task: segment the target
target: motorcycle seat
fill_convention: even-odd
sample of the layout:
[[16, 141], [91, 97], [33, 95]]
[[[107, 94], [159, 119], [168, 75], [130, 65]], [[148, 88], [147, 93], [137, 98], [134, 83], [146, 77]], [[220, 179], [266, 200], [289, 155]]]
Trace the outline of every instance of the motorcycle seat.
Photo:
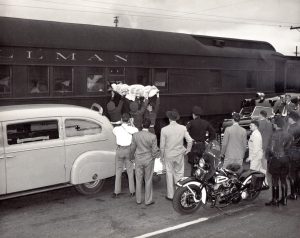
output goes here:
[[229, 164], [226, 168], [226, 172], [230, 173], [231, 174], [240, 174], [242, 169], [241, 165], [234, 163], [233, 164]]

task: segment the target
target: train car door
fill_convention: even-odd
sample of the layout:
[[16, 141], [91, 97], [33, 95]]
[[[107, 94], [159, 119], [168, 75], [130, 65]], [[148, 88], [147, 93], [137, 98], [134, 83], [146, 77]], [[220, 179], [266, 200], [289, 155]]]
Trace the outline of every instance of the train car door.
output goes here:
[[0, 195], [5, 194], [6, 192], [6, 172], [4, 148], [3, 133], [2, 127], [2, 123], [0, 123]]

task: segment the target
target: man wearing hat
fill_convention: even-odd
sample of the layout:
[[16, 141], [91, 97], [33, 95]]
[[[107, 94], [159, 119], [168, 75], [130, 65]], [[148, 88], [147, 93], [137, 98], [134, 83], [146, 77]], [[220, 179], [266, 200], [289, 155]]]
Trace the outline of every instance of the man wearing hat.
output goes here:
[[288, 198], [294, 200], [298, 199], [297, 198], [297, 194], [299, 194], [300, 196], [300, 115], [295, 111], [291, 111], [288, 117], [288, 131], [293, 137], [293, 141], [289, 150], [289, 174], [290, 188], [291, 192]]
[[[285, 121], [283, 117], [279, 116], [274, 118], [274, 125], [275, 131], [273, 132], [268, 150], [268, 170], [272, 177], [272, 200], [264, 204], [267, 206], [280, 206], [278, 204], [287, 205], [287, 177], [289, 170], [289, 156], [288, 152], [290, 148], [293, 138], [285, 129]], [[282, 196], [279, 201], [279, 180], [281, 183], [281, 188]]]
[[240, 118], [239, 114], [234, 112], [232, 115], [233, 123], [232, 125], [226, 128], [224, 134], [222, 142], [221, 157], [225, 158], [224, 159], [223, 168], [225, 168], [230, 164], [236, 164], [240, 165], [242, 170], [243, 160], [243, 159], [245, 155], [247, 144], [247, 134], [246, 130], [239, 125]]
[[[166, 114], [169, 120], [170, 124], [162, 128], [161, 132], [160, 143], [161, 156], [163, 161], [165, 162], [166, 168], [167, 195], [166, 198], [168, 201], [173, 199], [175, 184], [183, 177], [184, 173], [184, 155], [191, 151], [192, 143], [192, 139], [189, 134], [185, 126], [181, 125], [176, 122], [180, 117], [178, 112], [174, 109], [171, 111], [167, 111]], [[183, 142], [184, 138], [187, 142], [187, 148], [184, 147]]]
[[209, 141], [211, 141], [215, 139], [216, 138], [216, 134], [214, 129], [211, 124], [207, 121], [199, 117], [203, 114], [201, 107], [197, 106], [193, 106], [192, 112], [193, 120], [188, 123], [187, 125], [187, 129], [189, 133], [193, 140], [193, 145], [191, 151], [188, 155], [189, 159], [189, 163], [191, 163], [192, 169], [191, 174], [193, 177], [194, 169], [194, 164], [198, 163], [197, 158], [201, 158], [205, 148], [206, 133], [208, 132]]

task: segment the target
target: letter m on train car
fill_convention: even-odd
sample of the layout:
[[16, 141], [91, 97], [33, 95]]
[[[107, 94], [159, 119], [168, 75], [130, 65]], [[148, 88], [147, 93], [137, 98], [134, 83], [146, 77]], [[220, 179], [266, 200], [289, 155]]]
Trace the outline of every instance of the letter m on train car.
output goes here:
[[60, 59], [64, 60], [68, 60], [68, 59], [72, 61], [75, 61], [75, 57], [76, 53], [72, 53], [68, 55], [67, 56], [62, 54], [63, 53], [57, 52], [56, 53], [56, 60], [62, 60]]

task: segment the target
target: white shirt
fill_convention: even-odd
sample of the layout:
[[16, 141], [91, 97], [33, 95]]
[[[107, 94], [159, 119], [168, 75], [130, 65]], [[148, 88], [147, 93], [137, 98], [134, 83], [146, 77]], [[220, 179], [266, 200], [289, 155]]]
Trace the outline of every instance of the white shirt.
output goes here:
[[258, 129], [257, 129], [253, 131], [249, 139], [248, 145], [249, 147], [249, 157], [250, 161], [254, 160], [258, 159], [257, 160], [261, 159], [262, 155], [262, 139], [261, 134]]
[[113, 129], [113, 133], [114, 133], [116, 137], [116, 141], [117, 145], [122, 146], [128, 146], [131, 144], [132, 138], [132, 134], [133, 134], [139, 131], [138, 130], [136, 127], [130, 126], [125, 123], [124, 123], [120, 126], [118, 126]]

